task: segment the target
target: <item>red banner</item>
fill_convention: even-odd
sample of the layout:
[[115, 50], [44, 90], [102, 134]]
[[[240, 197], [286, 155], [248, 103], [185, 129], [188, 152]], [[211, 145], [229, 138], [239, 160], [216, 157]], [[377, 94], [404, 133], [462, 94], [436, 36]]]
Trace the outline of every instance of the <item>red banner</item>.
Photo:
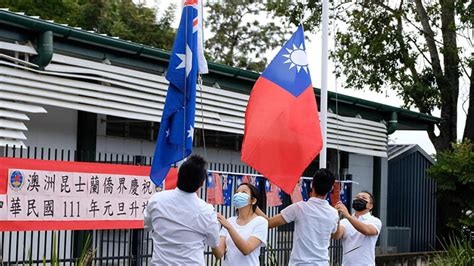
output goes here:
[[[149, 177], [150, 167], [141, 166], [94, 163], [52, 161], [11, 158], [0, 158], [0, 231], [77, 230], [106, 229], [128, 229], [143, 228], [143, 212], [152, 194], [163, 189], [153, 185]], [[177, 178], [177, 170], [173, 168], [166, 179], [165, 184], [166, 189], [175, 188]]]

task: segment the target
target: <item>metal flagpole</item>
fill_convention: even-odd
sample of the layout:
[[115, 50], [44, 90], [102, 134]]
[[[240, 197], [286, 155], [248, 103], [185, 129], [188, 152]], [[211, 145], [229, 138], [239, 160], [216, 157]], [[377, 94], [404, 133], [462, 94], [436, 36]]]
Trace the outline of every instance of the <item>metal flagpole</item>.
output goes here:
[[321, 76], [321, 86], [320, 119], [320, 123], [322, 131], [323, 147], [319, 157], [319, 164], [320, 168], [327, 168], [327, 122], [328, 100], [327, 86], [328, 72], [328, 40], [329, 8], [329, 0], [323, 0], [322, 3], [322, 59]]

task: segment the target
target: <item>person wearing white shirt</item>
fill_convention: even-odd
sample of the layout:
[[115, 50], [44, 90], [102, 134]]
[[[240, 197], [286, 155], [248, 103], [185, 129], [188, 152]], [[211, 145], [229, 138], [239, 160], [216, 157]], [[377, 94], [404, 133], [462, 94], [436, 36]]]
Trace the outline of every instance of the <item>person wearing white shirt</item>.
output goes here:
[[330, 206], [326, 198], [327, 193], [332, 189], [335, 181], [334, 175], [328, 169], [319, 169], [314, 175], [312, 183], [312, 190], [310, 199], [306, 202], [303, 201], [292, 204], [284, 209], [276, 216], [269, 218], [260, 210], [256, 211], [262, 216], [269, 220], [269, 228], [283, 225], [295, 221], [295, 228], [293, 238], [293, 248], [290, 256], [289, 265], [329, 265], [330, 258], [328, 250], [330, 243], [331, 236], [337, 232], [339, 219], [337, 210]]
[[233, 205], [237, 208], [238, 215], [227, 219], [219, 213], [217, 218], [223, 227], [220, 233], [220, 241], [218, 247], [212, 249], [214, 255], [219, 259], [224, 257], [223, 265], [237, 266], [241, 265], [249, 266], [260, 265], [259, 261], [260, 247], [266, 246], [268, 231], [268, 221], [262, 217], [256, 215], [255, 211], [260, 198], [257, 188], [250, 184], [246, 183], [241, 183], [233, 197]]
[[336, 208], [345, 219], [341, 221], [338, 232], [333, 238], [338, 239], [342, 237], [343, 255], [342, 265], [375, 265], [375, 246], [382, 227], [381, 221], [377, 218], [371, 215], [371, 211], [374, 206], [374, 199], [371, 193], [363, 190], [354, 197], [352, 206], [355, 211], [355, 214], [351, 215], [344, 204], [340, 202], [336, 205]]
[[206, 244], [212, 247], [218, 246], [219, 240], [219, 224], [217, 220], [217, 214], [212, 206], [199, 198], [196, 193], [198, 189], [202, 186], [207, 175], [206, 162], [201, 156], [193, 155], [188, 158], [181, 166], [178, 173], [177, 189], [155, 193], [150, 199], [144, 214], [144, 226], [146, 230], [152, 230], [153, 246], [152, 265], [205, 265], [204, 255], [204, 251]]

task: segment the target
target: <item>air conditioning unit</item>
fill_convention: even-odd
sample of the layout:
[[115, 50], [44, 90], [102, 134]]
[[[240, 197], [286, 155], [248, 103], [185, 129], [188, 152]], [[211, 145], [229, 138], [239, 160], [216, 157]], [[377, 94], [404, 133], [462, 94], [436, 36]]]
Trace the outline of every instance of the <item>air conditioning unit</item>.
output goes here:
[[387, 239], [387, 253], [406, 253], [411, 251], [411, 227], [404, 227], [388, 226], [390, 227], [385, 227], [384, 232]]

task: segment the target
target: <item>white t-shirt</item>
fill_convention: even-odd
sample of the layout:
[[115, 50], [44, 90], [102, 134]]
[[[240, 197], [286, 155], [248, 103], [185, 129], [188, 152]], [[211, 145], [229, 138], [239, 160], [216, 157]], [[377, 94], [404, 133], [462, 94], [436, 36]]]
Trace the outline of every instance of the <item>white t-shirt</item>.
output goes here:
[[374, 226], [377, 230], [378, 234], [373, 236], [366, 236], [361, 233], [355, 229], [351, 223], [346, 219], [341, 220], [341, 224], [344, 228], [344, 233], [342, 238], [343, 252], [343, 261], [342, 265], [359, 265], [363, 266], [368, 265], [375, 265], [375, 248], [378, 236], [382, 227], [382, 224], [380, 220], [368, 213], [358, 217], [358, 220], [366, 224], [370, 224]]
[[204, 250], [206, 244], [212, 247], [218, 246], [219, 240], [219, 225], [217, 219], [217, 215], [213, 207], [202, 200], [194, 193], [189, 193], [177, 189], [156, 193], [152, 196], [145, 211], [144, 225], [146, 230], [153, 230], [152, 235], [154, 245], [151, 265], [205, 265], [204, 256]]
[[254, 218], [245, 225], [241, 226], [236, 223], [237, 218], [238, 217], [235, 216], [228, 218], [229, 224], [230, 223], [244, 240], [248, 240], [251, 236], [261, 240], [262, 244], [258, 247], [252, 252], [248, 255], [244, 256], [238, 248], [237, 248], [228, 232], [226, 228], [222, 228], [219, 235], [225, 237], [226, 245], [226, 251], [223, 263], [222, 265], [237, 266], [246, 266], [259, 265], [260, 248], [266, 245], [268, 233], [268, 221], [264, 218], [259, 216]]
[[329, 258], [328, 249], [330, 244], [331, 234], [336, 232], [339, 218], [337, 210], [331, 206], [326, 200], [312, 197], [306, 202], [298, 202], [291, 205], [282, 210], [281, 214], [285, 221], [289, 223], [295, 221], [295, 229], [293, 237], [293, 247], [290, 258], [289, 265], [329, 265]]

